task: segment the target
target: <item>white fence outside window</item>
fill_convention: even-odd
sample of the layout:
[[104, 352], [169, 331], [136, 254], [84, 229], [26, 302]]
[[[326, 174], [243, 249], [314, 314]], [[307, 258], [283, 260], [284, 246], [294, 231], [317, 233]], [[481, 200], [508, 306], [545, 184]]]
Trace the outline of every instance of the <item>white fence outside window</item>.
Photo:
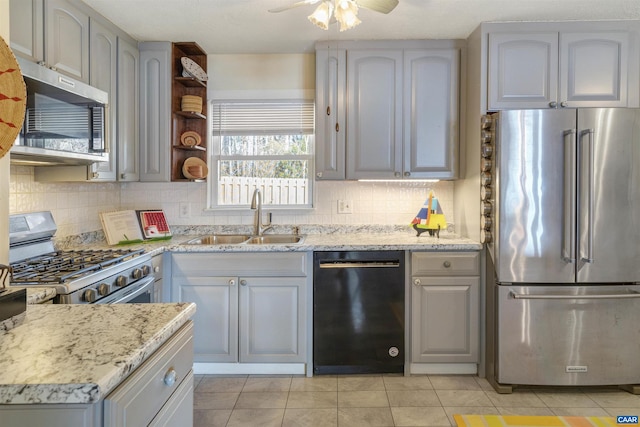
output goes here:
[[267, 178], [233, 177], [220, 177], [218, 184], [218, 204], [222, 206], [227, 205], [247, 205], [251, 203], [251, 199], [255, 189], [259, 188], [262, 194], [263, 205], [300, 205], [305, 204], [308, 199], [309, 183], [307, 179]]

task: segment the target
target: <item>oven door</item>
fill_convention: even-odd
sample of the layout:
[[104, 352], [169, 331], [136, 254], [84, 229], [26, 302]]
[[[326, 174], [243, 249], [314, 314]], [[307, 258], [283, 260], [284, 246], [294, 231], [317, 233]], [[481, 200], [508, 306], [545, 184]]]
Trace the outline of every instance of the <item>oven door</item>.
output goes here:
[[154, 288], [155, 276], [147, 276], [147, 277], [131, 284], [122, 289], [107, 296], [95, 302], [97, 304], [111, 304], [134, 303], [151, 303], [155, 302], [154, 295]]

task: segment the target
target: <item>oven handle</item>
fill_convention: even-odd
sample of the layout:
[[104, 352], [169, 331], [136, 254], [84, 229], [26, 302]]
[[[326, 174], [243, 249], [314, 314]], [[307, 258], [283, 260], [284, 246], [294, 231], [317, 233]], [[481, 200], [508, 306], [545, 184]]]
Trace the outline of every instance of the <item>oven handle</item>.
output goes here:
[[115, 304], [124, 303], [150, 290], [153, 295], [153, 285], [155, 280], [155, 276], [148, 276], [139, 281], [126, 287], [122, 290], [115, 293], [105, 298], [96, 301], [96, 304]]

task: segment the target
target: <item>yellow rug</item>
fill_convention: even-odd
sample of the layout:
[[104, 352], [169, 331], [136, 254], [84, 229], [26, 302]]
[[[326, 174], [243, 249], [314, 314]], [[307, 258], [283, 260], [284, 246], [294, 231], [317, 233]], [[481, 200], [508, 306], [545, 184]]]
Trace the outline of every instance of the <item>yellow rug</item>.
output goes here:
[[463, 415], [455, 414], [454, 417], [458, 427], [616, 427], [622, 425], [617, 423], [615, 417], [599, 417], [593, 416], [589, 417], [573, 416], [520, 416], [478, 415]]

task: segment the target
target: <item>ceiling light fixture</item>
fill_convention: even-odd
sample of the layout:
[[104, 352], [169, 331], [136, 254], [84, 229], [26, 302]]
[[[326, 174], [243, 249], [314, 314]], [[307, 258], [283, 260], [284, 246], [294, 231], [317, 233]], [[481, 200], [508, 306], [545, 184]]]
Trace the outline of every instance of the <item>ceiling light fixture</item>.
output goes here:
[[358, 6], [355, 0], [324, 0], [308, 18], [312, 23], [324, 30], [328, 30], [329, 23], [331, 22], [331, 16], [333, 15], [340, 25], [340, 32], [353, 28], [362, 22], [357, 16], [358, 10]]

